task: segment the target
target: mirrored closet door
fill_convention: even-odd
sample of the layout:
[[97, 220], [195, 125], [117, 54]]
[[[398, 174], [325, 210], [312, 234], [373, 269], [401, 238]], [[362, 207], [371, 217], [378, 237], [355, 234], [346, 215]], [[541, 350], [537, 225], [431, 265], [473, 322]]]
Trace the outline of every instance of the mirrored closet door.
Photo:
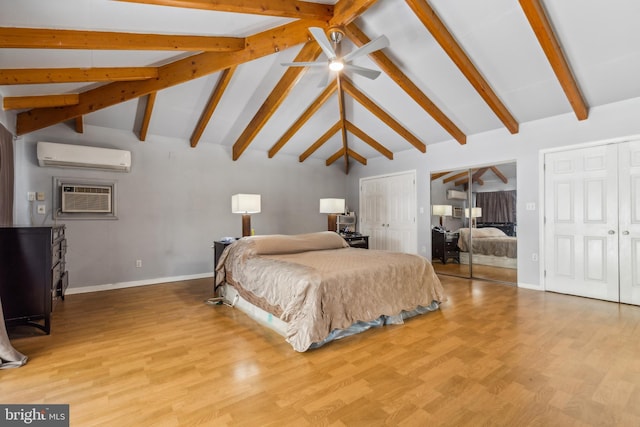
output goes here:
[[432, 262], [436, 273], [477, 278], [515, 284], [517, 280], [517, 269], [516, 164], [514, 162], [450, 171], [444, 171], [431, 174], [431, 194]]

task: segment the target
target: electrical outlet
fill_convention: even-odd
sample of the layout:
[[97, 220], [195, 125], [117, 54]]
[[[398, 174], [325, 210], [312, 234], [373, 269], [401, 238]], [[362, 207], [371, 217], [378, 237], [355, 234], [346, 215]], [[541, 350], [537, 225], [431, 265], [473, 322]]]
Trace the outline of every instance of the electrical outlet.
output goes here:
[[538, 260], [538, 254], [536, 253], [532, 253], [532, 254], [531, 258], [533, 262], [537, 262]]
[[37, 213], [40, 214], [45, 214], [46, 212], [46, 205], [37, 205]]
[[28, 201], [35, 201], [36, 196], [35, 192], [29, 192], [27, 193]]
[[136, 260], [136, 268], [141, 268], [142, 266], [142, 260]]

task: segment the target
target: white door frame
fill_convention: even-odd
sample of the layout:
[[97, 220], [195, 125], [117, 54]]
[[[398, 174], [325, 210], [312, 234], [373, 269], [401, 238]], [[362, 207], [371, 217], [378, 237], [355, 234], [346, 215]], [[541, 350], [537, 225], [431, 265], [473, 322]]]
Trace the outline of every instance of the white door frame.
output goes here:
[[546, 207], [544, 203], [545, 197], [545, 155], [553, 152], [566, 151], [602, 145], [622, 143], [640, 139], [640, 134], [636, 134], [627, 136], [589, 142], [540, 150], [538, 154], [538, 164], [539, 168], [538, 177], [538, 190], [539, 240], [539, 273], [541, 289], [547, 291], [547, 286], [545, 272], [546, 259], [545, 246], [545, 219], [544, 215]]

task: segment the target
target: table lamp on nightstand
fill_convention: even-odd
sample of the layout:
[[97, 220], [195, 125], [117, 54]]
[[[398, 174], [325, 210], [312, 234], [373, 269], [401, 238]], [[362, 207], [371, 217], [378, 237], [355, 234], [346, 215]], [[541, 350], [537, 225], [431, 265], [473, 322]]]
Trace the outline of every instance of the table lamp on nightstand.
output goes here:
[[446, 216], [452, 216], [452, 205], [432, 205], [432, 215], [439, 216], [439, 223], [442, 228], [443, 226], [443, 217]]
[[237, 194], [232, 196], [232, 213], [242, 214], [242, 235], [243, 237], [251, 235], [251, 229], [250, 214], [261, 212], [261, 195], [257, 194]]
[[345, 209], [345, 199], [329, 198], [324, 199], [320, 199], [320, 213], [328, 213], [328, 231], [337, 231], [337, 214], [344, 213]]
[[465, 217], [467, 218], [471, 218], [471, 227], [474, 228], [476, 227], [476, 218], [481, 217], [482, 217], [482, 208], [478, 207], [473, 207], [475, 208], [471, 208], [471, 213], [470, 213], [468, 208], [465, 208]]

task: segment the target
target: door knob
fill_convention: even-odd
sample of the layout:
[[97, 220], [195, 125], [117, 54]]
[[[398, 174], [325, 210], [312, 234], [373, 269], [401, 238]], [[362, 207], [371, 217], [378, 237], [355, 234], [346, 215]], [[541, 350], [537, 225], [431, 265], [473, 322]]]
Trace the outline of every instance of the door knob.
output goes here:
[[626, 230], [621, 233], [624, 235], [629, 235], [630, 234], [628, 230], [627, 232]]
[[611, 235], [615, 234], [615, 231], [614, 230], [610, 230], [609, 229], [608, 234]]

